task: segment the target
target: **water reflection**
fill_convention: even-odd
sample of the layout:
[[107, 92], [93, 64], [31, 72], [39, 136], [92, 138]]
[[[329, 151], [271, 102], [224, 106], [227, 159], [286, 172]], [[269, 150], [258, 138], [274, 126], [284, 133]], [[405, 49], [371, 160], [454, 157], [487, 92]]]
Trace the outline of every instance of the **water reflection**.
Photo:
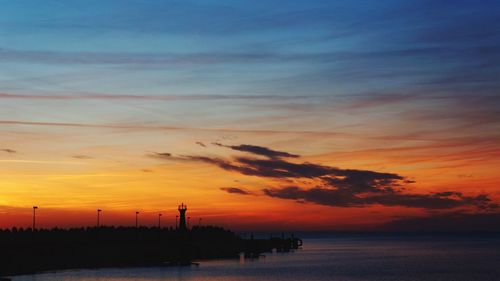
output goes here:
[[245, 263], [245, 256], [244, 252], [241, 252], [239, 255], [239, 263], [240, 265], [244, 265]]

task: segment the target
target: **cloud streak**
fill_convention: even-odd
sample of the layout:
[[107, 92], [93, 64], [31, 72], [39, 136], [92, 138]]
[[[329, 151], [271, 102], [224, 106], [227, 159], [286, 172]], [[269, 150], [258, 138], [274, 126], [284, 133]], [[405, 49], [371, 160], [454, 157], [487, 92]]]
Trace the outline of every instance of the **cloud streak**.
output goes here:
[[342, 135], [344, 133], [323, 131], [308, 131], [274, 130], [258, 130], [246, 129], [224, 128], [209, 128], [187, 127], [176, 126], [156, 125], [146, 125], [138, 123], [127, 124], [102, 124], [80, 123], [56, 122], [23, 121], [19, 120], [0, 120], [0, 124], [7, 125], [45, 126], [62, 127], [89, 128], [127, 129], [136, 130], [182, 130], [203, 131], [212, 132], [252, 134], [298, 134], [305, 135], [328, 136]]
[[94, 159], [93, 157], [86, 155], [79, 154], [77, 155], [73, 155], [70, 157], [77, 159], [83, 160], [87, 160]]
[[298, 158], [299, 156], [300, 155], [291, 154], [287, 152], [273, 150], [265, 147], [246, 144], [238, 145], [224, 145], [220, 143], [212, 143], [217, 146], [229, 148], [233, 150], [252, 153], [253, 154], [264, 156], [274, 159], [281, 158]]
[[358, 60], [392, 58], [396, 58], [403, 55], [420, 56], [439, 53], [444, 53], [450, 49], [426, 48], [412, 48], [372, 51], [344, 51], [322, 52], [286, 53], [253, 51], [234, 53], [236, 52], [222, 52], [178, 53], [130, 53], [108, 52], [72, 52], [29, 50], [20, 50], [0, 48], [0, 59], [3, 61], [34, 63], [32, 62], [58, 64], [76, 64], [91, 65], [95, 64], [112, 65], [142, 65], [147, 66], [170, 65], [183, 65], [187, 64], [202, 65], [224, 64], [247, 63], [295, 63], [299, 62], [320, 63], [327, 63], [340, 60]]
[[264, 189], [264, 193], [269, 196], [284, 199], [309, 202], [328, 206], [347, 207], [361, 207], [373, 205], [392, 206], [399, 206], [415, 208], [434, 209], [449, 209], [472, 206], [481, 209], [497, 209], [498, 205], [492, 202], [486, 195], [470, 196], [465, 196], [457, 192], [432, 193], [428, 194], [415, 194], [390, 191], [377, 192], [370, 194], [362, 194], [348, 190], [335, 189], [331, 187], [316, 187], [311, 189], [307, 189], [296, 187], [288, 187], [272, 189]]
[[[142, 101], [208, 101], [212, 100], [216, 101], [223, 100], [281, 100], [287, 96], [273, 95], [215, 95], [211, 94], [189, 95], [134, 95], [112, 94], [100, 94], [90, 93], [65, 95], [51, 94], [24, 94], [0, 93], [0, 99], [14, 99], [29, 100], [33, 99], [46, 100], [119, 100]], [[297, 99], [303, 99], [318, 98], [321, 96], [293, 96]]]
[[2, 148], [4, 149], [0, 149], [0, 151], [10, 154], [14, 154], [18, 152], [17, 151], [12, 149], [6, 148]]
[[253, 193], [241, 188], [235, 187], [222, 187], [219, 189], [228, 193], [235, 194], [245, 195], [249, 195], [253, 194]]

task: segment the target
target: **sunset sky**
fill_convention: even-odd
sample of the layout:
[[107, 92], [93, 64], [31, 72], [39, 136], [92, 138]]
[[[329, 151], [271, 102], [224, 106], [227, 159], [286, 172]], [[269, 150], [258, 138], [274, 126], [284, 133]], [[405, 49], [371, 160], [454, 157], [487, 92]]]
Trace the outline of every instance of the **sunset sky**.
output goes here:
[[41, 227], [95, 225], [96, 208], [102, 209], [103, 225], [134, 225], [136, 209], [142, 225], [155, 225], [161, 211], [165, 225], [174, 225], [177, 205], [186, 202], [191, 223], [215, 224], [238, 230], [346, 230], [395, 229], [417, 222], [457, 220], [466, 228], [477, 223], [486, 229], [491, 218], [499, 221], [500, 183], [500, 1], [435, 0], [223, 1], [121, 1], [54, 1], [0, 0], [0, 227], [30, 227], [32, 206], [38, 205], [38, 222]]

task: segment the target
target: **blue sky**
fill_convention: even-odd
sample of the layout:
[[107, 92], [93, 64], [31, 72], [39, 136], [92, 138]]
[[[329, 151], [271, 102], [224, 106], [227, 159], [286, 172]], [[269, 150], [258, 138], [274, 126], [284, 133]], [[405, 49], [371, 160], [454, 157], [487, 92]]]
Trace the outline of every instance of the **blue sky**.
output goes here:
[[[500, 6], [497, 1], [420, 1], [111, 1], [3, 1], [0, 13], [0, 79], [2, 107], [1, 120], [93, 123], [124, 123], [145, 122], [194, 127], [222, 127], [254, 123], [256, 128], [335, 129], [324, 125], [334, 120], [341, 126], [388, 118], [387, 114], [415, 111], [414, 116], [433, 119], [438, 115], [444, 116], [443, 124], [432, 125], [441, 128], [454, 122], [473, 122], [498, 119], [498, 106], [500, 43], [498, 18]], [[468, 112], [467, 104], [474, 103], [476, 112]], [[346, 114], [333, 117], [332, 112]], [[294, 119], [312, 119], [302, 122]], [[438, 106], [443, 112], [436, 112]]]
[[4, 1], [0, 15], [0, 55], [3, 90], [11, 92], [31, 92], [35, 86], [40, 92], [61, 93], [75, 92], [106, 93], [146, 95], [166, 94], [281, 95], [340, 95], [382, 91], [403, 92], [418, 89], [443, 92], [464, 88], [483, 91], [498, 87], [495, 77], [499, 68], [493, 62], [498, 59], [499, 31], [497, 20], [499, 4], [494, 1], [453, 1], [281, 1], [197, 1]]

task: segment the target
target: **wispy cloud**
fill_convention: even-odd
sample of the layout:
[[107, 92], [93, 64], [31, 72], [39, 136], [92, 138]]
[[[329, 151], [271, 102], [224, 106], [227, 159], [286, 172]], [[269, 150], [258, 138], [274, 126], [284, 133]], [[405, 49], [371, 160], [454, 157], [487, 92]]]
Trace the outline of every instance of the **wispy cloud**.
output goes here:
[[14, 154], [18, 152], [17, 151], [12, 149], [6, 148], [2, 148], [4, 149], [0, 149], [0, 151], [10, 154]]
[[151, 153], [147, 155], [151, 157], [163, 159], [172, 157], [172, 154], [170, 153], [165, 153], [167, 152], [162, 153], [154, 152], [155, 153]]
[[225, 145], [217, 142], [212, 144], [217, 145], [215, 146], [230, 148], [230, 149], [244, 152], [248, 152], [254, 154], [264, 156], [271, 158], [295, 158], [299, 157], [299, 155], [291, 154], [287, 152], [273, 150], [266, 147], [251, 145], [247, 144], [237, 145]]
[[410, 53], [420, 53], [421, 49], [386, 51], [379, 53], [332, 52], [320, 53], [290, 53], [256, 52], [232, 53], [231, 52], [211, 53], [120, 53], [80, 52], [65, 52], [24, 50], [0, 49], [0, 58], [2, 61], [57, 64], [90, 64], [119, 65], [133, 65], [150, 66], [155, 67], [161, 65], [203, 65], [224, 64], [247, 63], [281, 63], [310, 62], [323, 63], [338, 60], [353, 59], [360, 56], [370, 57], [374, 55], [379, 56], [397, 56]]
[[20, 160], [10, 160], [0, 159], [0, 162], [9, 163], [28, 164], [37, 164], [35, 165], [44, 164], [64, 165], [82, 165], [82, 163], [81, 162], [61, 161], [40, 160], [24, 160], [26, 159]]
[[253, 193], [247, 190], [237, 187], [222, 187], [219, 189], [228, 193], [244, 195], [249, 195], [253, 194]]
[[[76, 94], [49, 94], [51, 95], [43, 94], [22, 94], [0, 93], [0, 99], [24, 99], [29, 100], [33, 99], [48, 100], [129, 100], [146, 101], [150, 100], [155, 101], [208, 101], [212, 100], [216, 101], [221, 100], [280, 100], [287, 96], [273, 95], [215, 95], [211, 94], [201, 95], [136, 95], [110, 94], [96, 94], [92, 93]], [[293, 96], [297, 99], [304, 99], [317, 98], [320, 96]]]
[[194, 143], [202, 147], [207, 147], [207, 145], [200, 141], [198, 141]]
[[66, 127], [73, 127], [77, 128], [81, 127], [92, 128], [126, 129], [147, 130], [185, 130], [230, 133], [268, 134], [272, 135], [279, 134], [294, 134], [305, 135], [328, 136], [342, 135], [345, 133], [322, 131], [308, 131], [276, 130], [241, 129], [235, 128], [209, 128], [187, 127], [176, 126], [156, 125], [149, 125], [138, 123], [103, 124], [79, 123], [57, 122], [19, 121], [21, 120], [0, 120], [0, 124], [7, 125], [45, 126]]
[[78, 155], [73, 155], [70, 157], [77, 159], [86, 160], [93, 159], [93, 157], [87, 155], [77, 154]]

